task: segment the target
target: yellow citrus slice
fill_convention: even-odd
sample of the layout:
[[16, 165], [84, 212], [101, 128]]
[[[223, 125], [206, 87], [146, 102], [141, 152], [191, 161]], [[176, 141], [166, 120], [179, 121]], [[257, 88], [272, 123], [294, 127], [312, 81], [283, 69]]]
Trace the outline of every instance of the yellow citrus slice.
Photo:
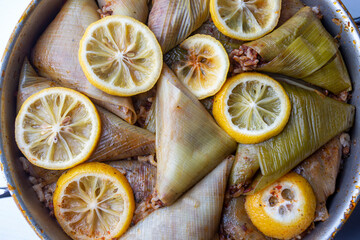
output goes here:
[[272, 31], [276, 26], [280, 17], [281, 5], [281, 0], [210, 0], [210, 11], [212, 19], [215, 25], [223, 34], [235, 39], [244, 40], [253, 40], [259, 38]]
[[230, 63], [227, 53], [222, 44], [214, 38], [210, 36], [201, 34], [198, 34], [190, 37], [180, 44], [180, 47], [186, 52], [185, 56], [182, 56], [182, 60], [175, 63], [172, 67], [177, 76], [192, 92], [199, 100], [216, 94], [224, 83], [226, 79]]
[[280, 133], [286, 125], [290, 116], [291, 108], [291, 104], [288, 96], [284, 89], [278, 82], [266, 75], [258, 73], [243, 73], [233, 77], [228, 80], [214, 98], [213, 113], [214, 117], [220, 126], [231, 136], [237, 141], [244, 144], [257, 143], [264, 141]]
[[100, 136], [101, 125], [98, 113], [92, 102], [85, 95], [70, 89], [57, 87], [45, 89], [31, 96], [24, 102], [16, 118], [15, 127], [15, 136], [18, 147], [31, 163], [47, 169], [66, 169], [74, 166], [88, 159], [96, 146]]
[[245, 208], [248, 215], [254, 225], [263, 233], [269, 237], [280, 239], [291, 239], [298, 235], [308, 228], [313, 221], [315, 216], [316, 203], [316, 199], [310, 184], [301, 176], [295, 173], [289, 173], [265, 189], [253, 195], [246, 196]]
[[64, 231], [73, 239], [115, 239], [124, 233], [130, 225], [135, 207], [135, 203], [132, 190], [125, 176], [116, 169], [106, 164], [94, 162], [82, 164], [71, 169], [59, 178], [53, 197], [53, 201], [55, 216]]
[[90, 25], [86, 30], [83, 37], [80, 42], [79, 55], [79, 62], [88, 80], [96, 87], [107, 93], [120, 96], [130, 96], [147, 91], [153, 87], [158, 79], [162, 70], [163, 58], [161, 48], [155, 36], [147, 26], [131, 17], [115, 15], [101, 19]]

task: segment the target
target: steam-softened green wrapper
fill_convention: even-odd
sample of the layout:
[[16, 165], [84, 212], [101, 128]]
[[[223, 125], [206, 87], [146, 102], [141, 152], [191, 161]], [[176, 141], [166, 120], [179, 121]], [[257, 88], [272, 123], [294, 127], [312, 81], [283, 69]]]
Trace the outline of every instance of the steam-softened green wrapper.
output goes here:
[[[264, 142], [257, 144], [242, 145], [240, 148], [247, 152], [246, 158], [259, 162], [261, 173], [255, 179], [252, 184], [252, 188], [255, 192], [262, 189], [288, 172], [297, 165], [334, 137], [344, 131], [348, 129], [353, 125], [355, 108], [354, 106], [338, 101], [320, 94], [314, 91], [285, 83], [282, 84], [292, 102], [292, 109], [289, 121], [283, 131], [278, 135]], [[241, 183], [243, 175], [238, 172], [233, 172], [242, 168], [242, 161], [237, 157], [232, 170], [230, 182], [232, 185]]]
[[[305, 81], [329, 90], [330, 91], [338, 95], [342, 90], [348, 91], [352, 90], [351, 80], [340, 52], [338, 51], [334, 59], [326, 65], [312, 74], [305, 78], [304, 79]], [[335, 78], [338, 81], [334, 81]]]
[[200, 102], [182, 83], [165, 64], [157, 86], [156, 105], [156, 146], [157, 168], [157, 178], [156, 189], [158, 198], [166, 205], [170, 205], [176, 201], [181, 195], [192, 187], [211, 171], [226, 157], [236, 150], [237, 143], [226, 132], [217, 125], [215, 121]]
[[[96, 105], [102, 123], [100, 139], [95, 150], [90, 157], [88, 161], [105, 161], [122, 159], [130, 157], [146, 155], [155, 153], [155, 135], [145, 129], [129, 124], [114, 114]], [[26, 99], [35, 93], [41, 90], [52, 87], [59, 87], [61, 85], [46, 78], [38, 76], [38, 75], [27, 59], [25, 59], [21, 73], [18, 92], [17, 105], [18, 110]]]
[[[336, 54], [338, 47], [331, 35], [327, 32], [320, 21], [312, 11], [310, 7], [304, 7], [293, 17], [282, 26], [269, 35], [264, 37], [260, 40], [247, 44], [245, 44], [257, 50], [261, 49], [262, 50], [257, 52], [264, 58], [267, 63], [260, 67], [259, 70], [271, 72], [281, 73], [291, 77], [302, 78], [308, 76], [323, 66]], [[272, 49], [269, 47], [275, 47]]]
[[320, 38], [324, 38], [316, 30], [315, 24], [311, 24], [309, 27], [310, 32], [306, 36], [312, 37], [313, 42], [304, 36], [300, 36], [293, 41], [283, 52], [270, 62], [263, 65], [257, 70], [259, 70], [268, 72], [279, 73], [292, 77], [296, 78], [303, 79], [321, 68], [335, 55], [337, 51], [337, 47], [331, 44], [334, 40], [327, 41]]
[[79, 43], [83, 36], [85, 31], [89, 25], [99, 20], [98, 6], [94, 0], [67, 0], [56, 17], [45, 30], [39, 38], [32, 50], [31, 59], [32, 64], [36, 67], [40, 75], [48, 78], [65, 87], [73, 89], [82, 93], [91, 98], [93, 102], [118, 116], [133, 125], [136, 121], [136, 114], [130, 97], [122, 97], [111, 95], [102, 91], [91, 84], [87, 79], [80, 65], [78, 57]]
[[281, 54], [294, 40], [300, 36], [306, 38], [308, 37], [303, 35], [307, 31], [311, 31], [310, 27], [316, 27], [315, 31], [319, 31], [318, 33], [324, 36], [316, 36], [323, 38], [334, 41], [329, 33], [325, 29], [322, 25], [319, 19], [315, 16], [310, 7], [304, 7], [291, 18], [287, 21], [280, 27], [275, 30], [271, 33], [261, 38], [251, 42], [246, 43], [245, 45], [255, 50], [267, 62], [269, 62]]
[[173, 205], [161, 208], [155, 211], [127, 231], [119, 240], [179, 240], [212, 239], [218, 230], [223, 207], [228, 175], [232, 163], [232, 159], [226, 159], [220, 163], [217, 167], [208, 174], [198, 183], [177, 200]]
[[187, 38], [190, 34], [202, 25], [209, 17], [209, 0], [155, 0], [153, 2], [153, 6], [149, 15], [148, 24], [149, 27], [154, 33], [159, 42], [164, 54]]
[[245, 185], [249, 182], [259, 169], [260, 165], [259, 166], [259, 161], [257, 157], [257, 153], [255, 148], [248, 148], [248, 145], [243, 144], [239, 144], [237, 150], [235, 158], [235, 163], [234, 163], [232, 171], [231, 170], [229, 181], [230, 185], [238, 185], [238, 189], [239, 188]]
[[269, 34], [257, 40], [244, 44], [254, 50], [261, 56], [265, 63], [257, 67], [257, 70], [262, 71], [282, 74], [288, 76], [300, 79], [328, 90], [336, 94], [346, 90], [351, 90], [351, 82], [346, 68], [343, 62], [341, 55], [338, 50], [338, 46], [334, 39], [326, 30], [320, 21], [312, 11], [310, 7], [304, 7], [280, 27]]

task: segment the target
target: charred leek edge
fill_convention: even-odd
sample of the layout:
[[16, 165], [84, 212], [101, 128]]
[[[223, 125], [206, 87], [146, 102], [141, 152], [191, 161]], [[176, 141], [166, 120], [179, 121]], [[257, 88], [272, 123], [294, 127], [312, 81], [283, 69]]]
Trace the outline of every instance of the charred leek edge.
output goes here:
[[335, 58], [322, 68], [318, 70], [304, 79], [304, 81], [314, 84], [318, 85], [320, 87], [325, 88], [335, 94], [338, 94], [343, 91], [351, 91], [352, 87], [351, 80], [340, 52], [338, 51], [335, 56]]

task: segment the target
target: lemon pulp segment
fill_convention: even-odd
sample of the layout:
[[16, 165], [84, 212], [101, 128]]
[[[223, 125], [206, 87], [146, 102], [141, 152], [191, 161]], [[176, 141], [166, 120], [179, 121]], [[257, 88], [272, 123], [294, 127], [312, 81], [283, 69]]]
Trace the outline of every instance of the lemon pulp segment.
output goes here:
[[261, 37], [273, 30], [276, 26], [280, 17], [281, 5], [281, 0], [211, 0], [210, 5], [210, 13], [216, 27], [224, 34], [230, 37], [241, 40], [253, 40]]
[[289, 239], [294, 237], [303, 232], [313, 222], [315, 215], [316, 203], [316, 199], [310, 184], [301, 176], [295, 173], [289, 173], [265, 189], [253, 195], [249, 195], [246, 197], [245, 208], [251, 220], [256, 227], [267, 236], [282, 239]]
[[185, 40], [180, 46], [186, 52], [186, 56], [180, 61], [174, 64], [173, 69], [177, 76], [192, 92], [199, 100], [216, 94], [224, 83], [226, 79], [230, 64], [226, 51], [220, 42], [211, 36], [201, 34], [197, 34]]
[[251, 143], [258, 143], [266, 140], [280, 133], [285, 126], [290, 116], [291, 104], [288, 96], [282, 86], [273, 79], [264, 74], [254, 73], [244, 73], [233, 77], [226, 82], [223, 87], [215, 97], [213, 111], [214, 116], [220, 126], [231, 136], [240, 143], [248, 144]]
[[89, 26], [80, 42], [79, 55], [80, 64], [88, 80], [95, 86], [101, 90], [110, 94], [122, 96], [130, 96], [147, 91], [154, 86], [160, 75], [163, 63], [162, 52], [159, 44], [155, 36], [146, 25], [132, 18], [124, 16], [109, 16], [94, 23]]
[[88, 159], [95, 148], [100, 137], [101, 125], [98, 113], [94, 105], [86, 96], [71, 89], [58, 87], [45, 89], [29, 97], [22, 106], [16, 118], [15, 127], [15, 131], [16, 141], [20, 149], [30, 162], [38, 166], [49, 169], [67, 169]]
[[85, 163], [74, 168], [62, 175], [58, 181], [53, 200], [54, 204], [55, 215], [61, 226], [68, 235], [74, 239], [112, 239], [119, 236], [125, 232], [130, 225], [134, 210], [135, 204], [132, 190], [126, 178], [116, 169], [108, 165], [95, 162], [97, 163]]

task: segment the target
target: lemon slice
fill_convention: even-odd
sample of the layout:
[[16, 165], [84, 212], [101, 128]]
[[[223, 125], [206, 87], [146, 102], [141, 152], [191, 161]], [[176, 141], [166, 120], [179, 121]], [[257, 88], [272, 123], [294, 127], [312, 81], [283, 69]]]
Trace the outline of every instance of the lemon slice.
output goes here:
[[262, 232], [269, 237], [281, 239], [291, 239], [298, 235], [308, 228], [313, 221], [315, 216], [316, 203], [316, 199], [310, 184], [301, 176], [295, 173], [289, 173], [270, 186], [255, 194], [246, 196], [245, 208], [248, 215], [254, 225]]
[[64, 231], [73, 239], [115, 239], [124, 233], [130, 225], [135, 207], [135, 204], [132, 190], [126, 178], [116, 169], [106, 164], [93, 162], [95, 163], [86, 163], [71, 169], [59, 178], [53, 197], [53, 201], [55, 216]]
[[89, 26], [80, 42], [79, 55], [79, 62], [87, 78], [94, 86], [107, 93], [120, 96], [130, 96], [147, 91], [153, 87], [158, 79], [162, 70], [163, 58], [161, 48], [155, 36], [147, 26], [131, 17], [115, 15], [99, 20]]
[[259, 38], [272, 31], [276, 26], [280, 17], [281, 5], [281, 0], [210, 0], [210, 11], [212, 19], [215, 25], [223, 34], [235, 39], [244, 40], [253, 40]]
[[256, 73], [242, 73], [231, 78], [226, 82], [214, 99], [213, 113], [214, 117], [220, 126], [231, 136], [237, 141], [245, 144], [262, 142], [280, 133], [286, 125], [290, 116], [291, 108], [291, 104], [288, 96], [282, 86], [273, 79], [264, 74]]
[[177, 76], [192, 92], [199, 100], [216, 94], [220, 90], [226, 79], [230, 64], [226, 50], [220, 42], [211, 36], [200, 34], [190, 37], [180, 44], [180, 47], [186, 52], [185, 56], [182, 56], [182, 60], [175, 63], [172, 67]]
[[88, 159], [95, 148], [99, 139], [101, 126], [99, 115], [94, 105], [86, 96], [71, 89], [58, 87], [45, 89], [29, 97], [22, 106], [16, 118], [15, 127], [15, 136], [18, 147], [31, 163], [47, 169], [67, 169]]

